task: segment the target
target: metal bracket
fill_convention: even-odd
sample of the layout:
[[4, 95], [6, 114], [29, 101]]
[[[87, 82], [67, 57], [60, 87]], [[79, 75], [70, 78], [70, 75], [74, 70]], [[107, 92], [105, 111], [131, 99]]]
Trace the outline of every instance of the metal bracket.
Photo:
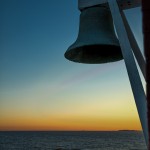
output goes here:
[[[81, 10], [86, 9], [84, 8], [91, 7], [97, 5], [103, 4], [109, 2], [106, 0], [78, 0], [78, 9]], [[119, 8], [121, 8], [123, 10], [137, 7], [141, 6], [141, 0], [117, 0], [117, 2], [119, 6]]]

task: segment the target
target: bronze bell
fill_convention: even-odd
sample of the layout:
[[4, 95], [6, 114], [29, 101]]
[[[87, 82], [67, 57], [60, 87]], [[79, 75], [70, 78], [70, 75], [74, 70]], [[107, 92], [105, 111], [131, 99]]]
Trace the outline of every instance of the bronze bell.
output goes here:
[[105, 6], [101, 6], [90, 7], [85, 9], [81, 11], [80, 18], [80, 25], [78, 37], [76, 41], [68, 48], [65, 54], [65, 56], [67, 59], [75, 62], [92, 64], [103, 63], [112, 62], [117, 61], [123, 59], [120, 46], [114, 30], [113, 22], [109, 8]]

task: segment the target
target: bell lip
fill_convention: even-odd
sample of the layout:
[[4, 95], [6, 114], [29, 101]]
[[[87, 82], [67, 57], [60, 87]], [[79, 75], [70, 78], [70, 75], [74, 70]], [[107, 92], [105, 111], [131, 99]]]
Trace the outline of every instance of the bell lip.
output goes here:
[[[103, 45], [96, 44], [98, 45], [90, 45], [80, 46], [75, 48], [71, 48], [72, 46], [72, 45], [68, 48], [64, 55], [64, 56], [67, 60], [72, 61], [78, 63], [90, 64], [94, 64], [109, 63], [119, 61], [123, 59], [123, 58], [120, 46], [118, 45], [111, 45], [101, 44]], [[106, 53], [105, 51], [105, 54], [100, 51], [102, 50], [98, 49], [98, 48], [107, 48], [109, 49], [111, 47], [112, 50], [108, 50], [107, 51]], [[94, 55], [92, 56], [93, 49], [92, 52], [91, 50], [87, 53], [86, 47], [87, 49], [87, 47], [92, 49], [94, 47], [96, 47], [97, 49], [95, 50], [94, 51]], [[88, 55], [84, 57], [81, 53]], [[81, 57], [78, 56], [81, 55]], [[90, 56], [89, 54], [90, 51]], [[109, 53], [107, 53], [108, 51]]]

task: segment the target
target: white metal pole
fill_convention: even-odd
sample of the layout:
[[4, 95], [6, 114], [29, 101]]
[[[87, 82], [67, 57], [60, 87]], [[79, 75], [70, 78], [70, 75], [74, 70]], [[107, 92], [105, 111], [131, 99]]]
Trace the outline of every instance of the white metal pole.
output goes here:
[[134, 97], [138, 112], [141, 123], [143, 130], [144, 135], [147, 146], [148, 144], [148, 131], [147, 114], [147, 103], [145, 94], [141, 81], [136, 65], [133, 54], [132, 55], [131, 47], [126, 30], [125, 29], [124, 25], [120, 12], [118, 5], [116, 1], [117, 0], [108, 0], [109, 5], [112, 15], [116, 29], [120, 44], [123, 56], [126, 66], [130, 82]]

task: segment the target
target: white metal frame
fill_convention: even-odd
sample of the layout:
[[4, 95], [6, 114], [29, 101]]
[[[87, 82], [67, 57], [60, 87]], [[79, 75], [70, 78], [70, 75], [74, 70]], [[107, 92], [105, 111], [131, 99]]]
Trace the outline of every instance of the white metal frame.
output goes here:
[[122, 52], [125, 63], [129, 78], [133, 94], [138, 112], [141, 123], [143, 130], [144, 135], [147, 146], [148, 146], [148, 131], [147, 112], [147, 102], [145, 93], [142, 84], [137, 67], [135, 61], [133, 54], [134, 53], [141, 70], [143, 74], [144, 78], [146, 78], [145, 72], [146, 63], [143, 57], [136, 41], [124, 14], [123, 10], [141, 6], [141, 0], [78, 0], [78, 6], [79, 10], [82, 10], [88, 7], [92, 7], [93, 6], [107, 3], [109, 6], [112, 16], [115, 26]]
[[[141, 6], [141, 0], [117, 0], [117, 2], [119, 6], [119, 8], [121, 8], [123, 10], [132, 8], [136, 7]], [[79, 10], [83, 10], [82, 9], [96, 5], [103, 4], [108, 2], [108, 0], [78, 0], [78, 6]]]

